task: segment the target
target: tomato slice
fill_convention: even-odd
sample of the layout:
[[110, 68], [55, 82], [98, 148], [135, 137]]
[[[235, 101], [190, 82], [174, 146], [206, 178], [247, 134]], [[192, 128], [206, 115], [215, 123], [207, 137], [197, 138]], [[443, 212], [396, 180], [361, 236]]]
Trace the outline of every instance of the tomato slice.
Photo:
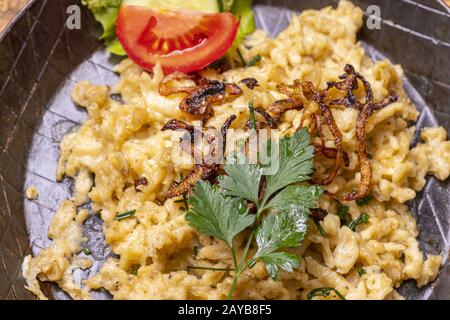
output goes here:
[[223, 56], [231, 46], [237, 35], [239, 23], [232, 13], [209, 13], [185, 10], [169, 11], [158, 11], [150, 8], [139, 6], [123, 5], [119, 12], [117, 20], [117, 36], [128, 55], [133, 61], [145, 69], [151, 70], [159, 61], [166, 74], [176, 71], [187, 73], [202, 69]]

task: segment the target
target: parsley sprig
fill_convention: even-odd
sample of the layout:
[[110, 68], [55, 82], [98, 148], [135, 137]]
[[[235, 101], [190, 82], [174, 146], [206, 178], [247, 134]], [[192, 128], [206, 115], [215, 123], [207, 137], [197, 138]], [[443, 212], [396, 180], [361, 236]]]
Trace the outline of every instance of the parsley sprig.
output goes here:
[[[233, 265], [233, 281], [229, 292], [228, 299], [232, 298], [241, 275], [259, 261], [264, 264], [269, 275], [275, 280], [279, 279], [279, 269], [291, 272], [300, 265], [299, 257], [285, 250], [299, 246], [307, 231], [309, 215], [309, 209], [317, 207], [317, 202], [323, 191], [322, 187], [305, 184], [311, 177], [313, 170], [313, 158], [314, 152], [308, 131], [304, 129], [289, 137], [285, 137], [278, 142], [279, 150], [279, 170], [273, 175], [266, 175], [263, 166], [259, 164], [233, 164], [225, 165], [224, 169], [228, 176], [219, 177], [219, 186], [214, 186], [207, 182], [198, 183], [189, 199], [190, 209], [186, 215], [186, 220], [201, 233], [223, 240], [231, 250]], [[234, 238], [248, 227], [251, 231], [239, 260], [237, 256], [237, 248], [234, 244]], [[254, 238], [256, 238], [257, 250], [253, 257], [247, 257]], [[257, 209], [254, 215], [250, 212], [248, 203], [253, 203]]]

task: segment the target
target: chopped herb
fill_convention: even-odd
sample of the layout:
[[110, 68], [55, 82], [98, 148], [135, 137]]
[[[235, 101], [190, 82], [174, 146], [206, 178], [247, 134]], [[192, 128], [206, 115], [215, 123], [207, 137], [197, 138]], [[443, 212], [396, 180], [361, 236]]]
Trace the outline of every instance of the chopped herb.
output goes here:
[[133, 210], [129, 211], [117, 214], [115, 218], [115, 220], [120, 221], [127, 219], [135, 215], [136, 214], [136, 210]]
[[234, 269], [228, 268], [221, 268], [207, 267], [193, 266], [189, 266], [187, 267], [188, 271], [193, 270], [203, 270], [214, 271], [229, 272], [234, 271]]
[[256, 129], [255, 112], [253, 103], [251, 102], [250, 102], [248, 107], [250, 112], [250, 119], [251, 127], [253, 130], [257, 130]]
[[141, 267], [136, 265], [134, 266], [133, 266], [130, 272], [130, 274], [135, 275], [133, 276], [137, 276], [139, 268]]
[[357, 269], [357, 272], [360, 277], [361, 277], [367, 273], [365, 269], [366, 268], [361, 267]]
[[338, 211], [338, 215], [340, 219], [341, 223], [341, 225], [345, 225], [348, 223], [349, 219], [349, 206], [344, 205], [340, 203], [339, 204]]
[[258, 55], [254, 56], [251, 60], [246, 63], [246, 67], [250, 67], [254, 66], [262, 60], [262, 59], [261, 55], [257, 54]]
[[310, 300], [314, 298], [315, 297], [327, 297], [333, 292], [342, 300], [346, 300], [344, 295], [339, 292], [336, 288], [329, 287], [325, 287], [323, 288], [318, 288], [313, 290], [309, 292], [307, 296], [308, 300]]
[[370, 160], [373, 159], [373, 155], [371, 153], [367, 153], [368, 160], [369, 158]]
[[316, 226], [319, 231], [319, 232], [323, 237], [327, 237], [325, 232], [322, 226], [319, 221], [317, 221], [313, 220]]
[[86, 255], [88, 256], [93, 254], [92, 253], [91, 249], [87, 248], [84, 248], [82, 252]]
[[239, 48], [236, 50], [241, 61], [242, 62], [242, 66], [246, 66], [247, 64], [247, 63], [244, 58], [240, 49]]
[[348, 226], [351, 230], [355, 231], [356, 227], [362, 224], [366, 224], [369, 223], [369, 216], [367, 213], [363, 213], [357, 218], [351, 222]]
[[356, 204], [359, 206], [363, 206], [367, 205], [373, 200], [373, 196], [371, 195], [367, 195], [367, 196], [361, 199], [359, 199], [355, 200]]

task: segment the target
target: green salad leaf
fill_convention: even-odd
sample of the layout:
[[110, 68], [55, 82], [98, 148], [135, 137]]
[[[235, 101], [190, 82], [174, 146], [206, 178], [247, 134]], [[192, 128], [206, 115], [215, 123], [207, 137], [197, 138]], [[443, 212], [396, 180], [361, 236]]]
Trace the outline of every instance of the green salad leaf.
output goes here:
[[[231, 7], [231, 12], [240, 18], [240, 25], [237, 37], [235, 40], [231, 50], [236, 50], [241, 43], [245, 38], [248, 35], [255, 31], [255, 27], [253, 7], [253, 0], [235, 0]], [[230, 2], [229, 0], [224, 2]]]
[[103, 40], [108, 47], [108, 51], [113, 54], [125, 57], [126, 53], [122, 46], [116, 37], [115, 29], [117, 16], [119, 11], [122, 0], [83, 0], [82, 3], [88, 7], [91, 11], [97, 21], [101, 24], [103, 28], [103, 32], [99, 39]]

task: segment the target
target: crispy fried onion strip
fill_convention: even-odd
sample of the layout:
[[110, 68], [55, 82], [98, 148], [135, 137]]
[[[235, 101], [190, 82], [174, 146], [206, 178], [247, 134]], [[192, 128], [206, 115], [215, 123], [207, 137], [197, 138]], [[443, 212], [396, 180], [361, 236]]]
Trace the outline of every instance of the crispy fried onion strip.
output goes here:
[[272, 104], [269, 106], [267, 110], [269, 115], [277, 122], [279, 122], [283, 114], [291, 110], [301, 110], [303, 107], [303, 103], [302, 103], [295, 99], [291, 98], [287, 99], [285, 99], [276, 101]]
[[[159, 91], [160, 95], [165, 96], [169, 96], [173, 94], [184, 93], [190, 93], [196, 90], [199, 86], [203, 86], [207, 85], [210, 81], [196, 73], [192, 74], [187, 74], [179, 72], [175, 72], [166, 76], [161, 82], [159, 87]], [[186, 86], [175, 86], [173, 82], [180, 81], [186, 81], [188, 80], [192, 81], [196, 85]]]
[[[180, 93], [186, 93], [188, 94], [181, 102], [179, 106], [181, 110], [192, 115], [200, 117], [204, 123], [214, 115], [214, 111], [213, 106], [231, 102], [242, 95], [243, 93], [242, 89], [237, 85], [233, 83], [227, 83], [214, 80], [210, 80], [201, 76], [198, 74], [185, 74], [177, 72], [167, 76], [161, 81], [159, 89], [160, 94], [164, 96]], [[195, 83], [195, 85], [178, 87], [173, 85], [174, 81], [190, 80]]]
[[204, 180], [209, 180], [213, 179], [216, 175], [219, 167], [215, 165], [200, 164], [195, 166], [194, 170], [180, 183], [175, 183], [169, 190], [167, 194], [167, 198], [173, 198], [188, 193], [190, 193], [193, 188], [199, 181]]
[[[256, 131], [267, 128], [274, 129], [278, 129], [278, 125], [276, 120], [270, 116], [271, 115], [264, 110], [260, 108], [256, 109], [255, 108], [255, 112], [262, 116], [264, 118], [265, 122], [261, 121], [255, 121], [255, 126]], [[249, 130], [253, 129], [252, 128], [252, 124], [250, 120], [246, 122], [246, 128]]]
[[[349, 166], [349, 156], [343, 151], [342, 144], [342, 135], [337, 125], [329, 108], [324, 101], [325, 95], [317, 90], [311, 82], [302, 82], [296, 79], [292, 85], [281, 84], [276, 87], [278, 91], [288, 96], [288, 99], [276, 101], [268, 109], [268, 115], [274, 119], [275, 123], [279, 122], [282, 115], [289, 110], [298, 110], [306, 108], [301, 120], [301, 127], [308, 116], [311, 120], [310, 133], [318, 132], [321, 141], [321, 145], [315, 145], [316, 154], [321, 154], [330, 159], [336, 159], [335, 164], [329, 176], [322, 181], [318, 182], [319, 184], [326, 185], [330, 184], [335, 178], [340, 168], [343, 159], [346, 166]], [[326, 140], [323, 130], [323, 124], [322, 116], [334, 137], [336, 148], [329, 148], [325, 146]], [[307, 107], [314, 101], [319, 105], [319, 111], [310, 113]]]
[[[313, 144], [314, 149], [316, 154], [321, 154], [325, 157], [329, 159], [336, 159], [337, 155], [337, 150], [336, 148], [332, 148], [324, 147], [321, 145], [317, 144]], [[343, 155], [344, 164], [347, 168], [350, 164], [350, 160], [348, 155], [345, 151]]]
[[[213, 180], [217, 175], [220, 165], [215, 163], [209, 163], [208, 159], [204, 159], [202, 163], [195, 165], [194, 169], [181, 183], [175, 183], [169, 190], [167, 194], [168, 198], [171, 198], [179, 196], [183, 194], [191, 192], [192, 188], [201, 180]], [[171, 120], [163, 127], [162, 131], [172, 130], [173, 131], [184, 131], [191, 136], [190, 137], [188, 145], [182, 145], [183, 150], [193, 155], [195, 153], [194, 142], [196, 134], [203, 134], [194, 128], [195, 127], [178, 120]], [[206, 132], [206, 140], [210, 145], [212, 147], [208, 156], [215, 156], [217, 152], [224, 152], [226, 145], [227, 131], [237, 117], [232, 114], [225, 122], [221, 129], [221, 132], [224, 150], [216, 150], [220, 144], [214, 135], [208, 135]], [[183, 139], [184, 142], [187, 139]]]
[[[319, 106], [321, 114], [324, 118], [326, 123], [330, 130], [333, 136], [336, 148], [335, 157], [336, 161], [330, 173], [326, 178], [319, 182], [319, 184], [326, 185], [331, 184], [336, 177], [339, 171], [342, 162], [344, 158], [344, 152], [342, 142], [343, 137], [339, 129], [333, 116], [330, 108], [325, 104], [324, 99], [324, 94], [316, 90], [312, 98]], [[331, 154], [325, 146], [325, 139], [326, 138], [322, 137], [323, 133], [321, 133], [322, 125], [317, 125], [317, 128], [319, 128], [319, 134], [321, 137], [322, 143], [320, 151], [324, 156], [331, 155]], [[310, 90], [315, 90], [312, 84], [307, 82], [305, 85], [308, 86]], [[316, 122], [321, 123], [321, 119], [315, 115], [313, 116], [316, 117]]]
[[[374, 102], [372, 89], [370, 84], [360, 73], [356, 72], [353, 66], [347, 64], [344, 69], [345, 74], [340, 76], [341, 82], [331, 82], [327, 85], [329, 89], [334, 88], [346, 92], [346, 96], [342, 99], [331, 101], [330, 104], [337, 105], [343, 105], [352, 108], [357, 109], [359, 112], [357, 120], [356, 135], [358, 142], [358, 156], [361, 178], [358, 189], [344, 196], [342, 200], [349, 201], [363, 198], [369, 193], [372, 176], [372, 170], [369, 159], [367, 155], [366, 142], [366, 127], [369, 119], [372, 114], [397, 101], [399, 96], [391, 95], [378, 103]], [[353, 91], [359, 88], [358, 80], [362, 83], [365, 91], [365, 101], [361, 102], [357, 99]]]
[[191, 92], [180, 104], [180, 109], [195, 116], [200, 116], [204, 123], [215, 114], [212, 106], [231, 102], [243, 94], [242, 90], [235, 84], [216, 81], [212, 81], [207, 85], [199, 88]]

